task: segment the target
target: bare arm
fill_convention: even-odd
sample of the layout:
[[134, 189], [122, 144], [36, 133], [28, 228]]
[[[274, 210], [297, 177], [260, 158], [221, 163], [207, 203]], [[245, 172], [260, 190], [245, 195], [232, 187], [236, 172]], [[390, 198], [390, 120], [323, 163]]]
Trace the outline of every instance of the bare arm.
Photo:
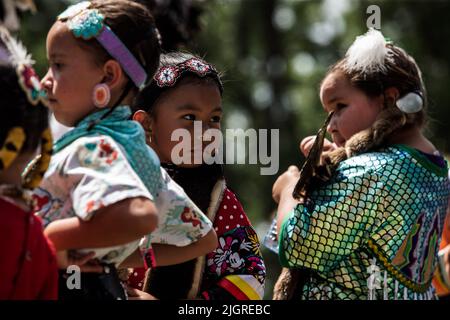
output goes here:
[[152, 246], [157, 266], [164, 266], [177, 264], [191, 260], [197, 257], [205, 255], [210, 252], [217, 248], [218, 244], [217, 236], [214, 230], [212, 228], [211, 231], [199, 240], [189, 245], [183, 247], [179, 247], [171, 245], [159, 244], [152, 244]]
[[299, 173], [298, 168], [294, 166], [290, 166], [288, 170], [279, 177], [273, 186], [272, 195], [274, 200], [278, 203], [277, 218], [277, 234], [280, 234], [281, 229], [284, 218], [288, 213], [292, 211], [299, 202], [299, 201], [293, 198], [292, 194], [296, 184], [299, 178]]
[[[164, 244], [152, 244], [153, 253], [157, 266], [165, 266], [179, 264], [207, 254], [217, 248], [218, 243], [215, 231], [212, 228], [211, 231], [199, 240], [189, 245], [181, 247]], [[138, 249], [121, 264], [121, 267], [143, 267], [143, 261]]]
[[141, 197], [137, 197], [124, 200], [98, 210], [90, 221], [83, 221], [76, 217], [54, 221], [47, 226], [44, 232], [49, 239], [54, 243], [56, 251], [74, 249], [108, 247], [127, 243], [135, 240], [153, 231], [157, 225], [157, 211], [153, 203], [148, 199]]

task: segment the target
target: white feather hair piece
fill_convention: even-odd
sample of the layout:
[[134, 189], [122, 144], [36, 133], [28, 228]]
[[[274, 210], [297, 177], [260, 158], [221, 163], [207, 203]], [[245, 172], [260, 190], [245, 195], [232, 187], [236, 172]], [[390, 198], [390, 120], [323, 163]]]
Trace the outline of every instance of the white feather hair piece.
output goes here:
[[364, 74], [376, 73], [377, 72], [385, 73], [386, 71], [385, 61], [391, 59], [392, 51], [386, 47], [387, 42], [381, 32], [371, 27], [365, 35], [358, 36], [346, 53], [346, 62], [345, 67], [346, 71], [358, 71]]
[[35, 62], [27, 51], [24, 45], [19, 41], [12, 37], [7, 29], [1, 26], [0, 27], [0, 37], [1, 41], [9, 52], [9, 61], [13, 66], [17, 67], [21, 65], [33, 65]]

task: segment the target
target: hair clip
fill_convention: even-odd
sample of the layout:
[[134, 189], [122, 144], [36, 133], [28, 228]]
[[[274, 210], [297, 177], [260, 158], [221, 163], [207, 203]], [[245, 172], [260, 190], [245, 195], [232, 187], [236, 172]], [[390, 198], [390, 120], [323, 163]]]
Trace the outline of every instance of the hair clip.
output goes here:
[[400, 98], [396, 101], [396, 105], [402, 112], [410, 114], [411, 113], [415, 113], [421, 111], [423, 108], [424, 103], [423, 98], [421, 92], [417, 91], [413, 91], [415, 92], [410, 92], [406, 94], [402, 97]]

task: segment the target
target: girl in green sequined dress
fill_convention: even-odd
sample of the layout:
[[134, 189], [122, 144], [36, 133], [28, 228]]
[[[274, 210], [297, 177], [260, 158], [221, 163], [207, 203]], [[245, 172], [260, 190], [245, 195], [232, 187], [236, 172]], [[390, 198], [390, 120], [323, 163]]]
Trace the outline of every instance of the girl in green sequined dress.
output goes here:
[[[331, 68], [321, 84], [320, 97], [328, 118], [313, 143], [310, 138], [302, 143], [303, 149], [310, 149], [309, 155], [300, 171], [293, 165], [273, 185], [273, 196], [278, 205], [277, 227], [280, 261], [284, 268], [275, 288], [274, 299], [335, 300], [340, 299], [435, 299], [435, 294], [431, 282], [437, 259], [437, 254], [450, 191], [447, 164], [433, 145], [422, 133], [426, 120], [426, 93], [418, 65], [406, 52], [385, 39], [379, 31], [371, 30], [366, 34], [357, 38], [344, 57]], [[325, 129], [331, 135], [333, 143], [324, 139]]]

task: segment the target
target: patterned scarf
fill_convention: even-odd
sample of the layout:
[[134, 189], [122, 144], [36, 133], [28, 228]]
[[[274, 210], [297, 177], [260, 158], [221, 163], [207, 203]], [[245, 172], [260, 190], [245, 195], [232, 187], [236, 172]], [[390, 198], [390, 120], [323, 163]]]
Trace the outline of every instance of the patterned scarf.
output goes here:
[[[82, 120], [75, 128], [64, 135], [54, 144], [53, 151], [54, 153], [58, 152], [79, 138], [88, 136], [101, 135], [107, 135], [122, 146], [125, 151], [127, 159], [134, 170], [144, 183], [147, 188], [154, 197], [157, 197], [159, 192], [163, 186], [162, 181], [159, 158], [153, 150], [146, 143], [143, 129], [140, 124], [129, 119], [131, 115], [131, 109], [127, 106], [118, 106], [104, 119], [100, 119], [109, 109], [102, 110], [89, 115]], [[88, 127], [95, 121], [99, 121], [89, 131]]]

